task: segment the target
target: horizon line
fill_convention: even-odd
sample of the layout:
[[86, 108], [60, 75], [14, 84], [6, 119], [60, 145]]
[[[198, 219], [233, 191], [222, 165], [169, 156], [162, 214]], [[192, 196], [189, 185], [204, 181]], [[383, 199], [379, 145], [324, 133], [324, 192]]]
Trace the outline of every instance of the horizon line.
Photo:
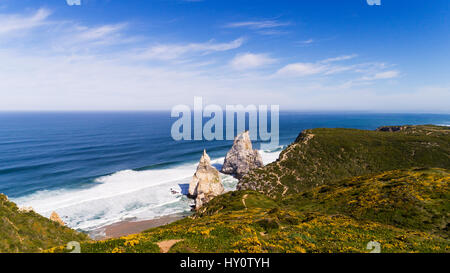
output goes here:
[[[171, 112], [173, 109], [151, 109], [149, 110], [0, 110], [0, 113], [153, 113], [162, 113]], [[355, 113], [378, 114], [425, 114], [446, 115], [450, 115], [450, 112], [436, 111], [437, 112], [427, 111], [385, 111], [363, 110], [310, 110], [288, 109], [278, 111], [281, 113], [287, 113], [285, 112], [295, 113]]]

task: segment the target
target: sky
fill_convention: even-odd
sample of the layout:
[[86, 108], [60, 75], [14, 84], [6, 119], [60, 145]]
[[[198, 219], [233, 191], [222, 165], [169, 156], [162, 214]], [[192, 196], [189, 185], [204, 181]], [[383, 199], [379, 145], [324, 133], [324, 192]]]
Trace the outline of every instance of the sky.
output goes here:
[[205, 104], [279, 105], [281, 110], [316, 111], [350, 111], [450, 113], [450, 0], [381, 0], [381, 5], [368, 5], [367, 0], [262, 1], [250, 0], [139, 0], [0, 0], [0, 111], [53, 111], [166, 110], [180, 104], [193, 105], [194, 96], [202, 97]]

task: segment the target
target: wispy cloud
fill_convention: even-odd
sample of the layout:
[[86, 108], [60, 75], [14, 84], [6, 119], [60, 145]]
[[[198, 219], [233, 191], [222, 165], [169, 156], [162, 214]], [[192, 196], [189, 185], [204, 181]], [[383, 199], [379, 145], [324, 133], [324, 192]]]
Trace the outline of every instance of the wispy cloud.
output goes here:
[[276, 62], [277, 60], [268, 56], [267, 54], [260, 54], [247, 53], [243, 54], [240, 54], [236, 56], [232, 59], [230, 63], [233, 68], [238, 70], [253, 69], [263, 67]]
[[239, 38], [232, 41], [223, 43], [217, 43], [213, 41], [209, 41], [204, 43], [173, 44], [163, 44], [152, 46], [139, 54], [140, 58], [152, 59], [165, 60], [172, 60], [176, 59], [185, 55], [197, 53], [203, 54], [207, 54], [213, 52], [217, 52], [226, 51], [238, 48], [242, 46], [244, 40], [243, 38]]
[[[214, 103], [267, 104], [280, 104], [287, 108], [309, 107], [326, 108], [328, 104], [335, 105], [340, 96], [335, 91], [353, 95], [345, 99], [342, 108], [357, 105], [359, 87], [363, 87], [383, 104], [383, 97], [370, 89], [370, 85], [399, 77], [401, 73], [391, 65], [382, 63], [359, 63], [355, 54], [298, 62], [290, 58], [290, 51], [285, 54], [266, 51], [262, 54], [253, 52], [251, 40], [244, 47], [245, 38], [212, 40], [169, 42], [158, 36], [135, 37], [132, 24], [128, 22], [93, 25], [80, 21], [54, 21], [49, 10], [41, 9], [33, 12], [0, 15], [0, 36], [3, 42], [8, 37], [14, 37], [11, 43], [0, 43], [0, 60], [10, 65], [0, 67], [0, 110], [134, 110], [167, 109], [176, 104], [190, 102], [195, 93]], [[234, 23], [233, 28], [241, 27], [255, 31], [283, 31], [289, 23], [274, 21], [249, 21]], [[448, 95], [448, 89], [437, 94], [444, 100]], [[416, 96], [419, 102], [424, 92]], [[15, 36], [19, 32], [24, 35]]]
[[81, 30], [74, 38], [79, 41], [87, 41], [98, 40], [103, 39], [107, 37], [115, 36], [122, 30], [126, 27], [126, 24], [117, 24], [113, 25], [105, 25], [97, 27], [90, 28], [86, 27], [81, 28], [80, 30]]
[[298, 44], [307, 45], [314, 43], [315, 41], [315, 40], [311, 38], [309, 39], [297, 42]]
[[323, 63], [327, 63], [343, 61], [352, 59], [358, 56], [356, 55], [358, 54], [354, 54], [350, 55], [345, 55], [332, 58], [330, 58], [320, 61]]
[[311, 62], [307, 63], [301, 62], [288, 64], [278, 70], [273, 76], [293, 77], [322, 76], [328, 76], [346, 72], [359, 74], [358, 78], [347, 81], [342, 87], [350, 87], [359, 84], [367, 84], [371, 81], [396, 78], [400, 75], [400, 72], [396, 70], [386, 70], [387, 66], [383, 63], [364, 63], [344, 64], [338, 63], [354, 59], [358, 56], [355, 53], [350, 55], [345, 55], [329, 58], [312, 63]]
[[289, 64], [283, 67], [276, 72], [276, 75], [281, 76], [300, 76], [300, 77], [320, 74], [329, 75], [350, 70], [354, 67], [352, 66], [332, 65], [331, 63], [349, 60], [355, 58], [356, 54], [351, 55], [345, 55], [326, 59], [313, 63], [304, 63], [302, 62]]
[[0, 36], [5, 46], [8, 42], [10, 46], [17, 47], [17, 45], [26, 48], [40, 48], [42, 51], [55, 50], [59, 53], [68, 53], [72, 54], [79, 51], [88, 51], [100, 46], [108, 46], [118, 44], [122, 44], [132, 40], [132, 37], [124, 34], [128, 24], [126, 23], [108, 24], [93, 26], [87, 26], [75, 21], [67, 20], [56, 20], [51, 18], [52, 12], [46, 8], [41, 8], [33, 12], [11, 14], [0, 14]]
[[289, 22], [283, 22], [275, 20], [262, 20], [258, 21], [243, 21], [230, 23], [225, 25], [226, 28], [241, 28], [248, 29], [262, 35], [266, 35], [275, 36], [283, 35], [289, 33], [284, 27], [290, 26], [292, 24]]
[[274, 20], [264, 20], [262, 21], [247, 21], [235, 22], [227, 24], [225, 27], [232, 28], [241, 28], [260, 29], [264, 29], [273, 28], [292, 25], [288, 22], [281, 22]]
[[363, 80], [373, 80], [390, 79], [395, 78], [399, 76], [400, 74], [400, 72], [395, 70], [389, 70], [391, 71], [387, 71], [376, 73], [372, 76], [364, 77]]
[[324, 65], [315, 63], [292, 63], [294, 64], [289, 64], [283, 67], [276, 72], [276, 75], [285, 76], [301, 76], [299, 77], [319, 74], [324, 72], [327, 71], [328, 67]]
[[18, 14], [10, 15], [0, 15], [0, 35], [2, 34], [9, 33], [17, 31], [26, 30], [32, 29], [43, 25], [48, 17], [51, 15], [51, 12], [46, 9], [42, 8], [38, 10], [33, 14], [29, 15], [16, 15]]
[[62, 22], [60, 27], [61, 31], [60, 35], [55, 35], [52, 40], [53, 47], [58, 49], [61, 51], [65, 51], [69, 50], [73, 52], [76, 51], [86, 51], [107, 46], [123, 44], [131, 42], [135, 40], [134, 38], [126, 35], [124, 33], [129, 24], [125, 23], [113, 24], [94, 26], [90, 27], [82, 25], [72, 25], [66, 22]]

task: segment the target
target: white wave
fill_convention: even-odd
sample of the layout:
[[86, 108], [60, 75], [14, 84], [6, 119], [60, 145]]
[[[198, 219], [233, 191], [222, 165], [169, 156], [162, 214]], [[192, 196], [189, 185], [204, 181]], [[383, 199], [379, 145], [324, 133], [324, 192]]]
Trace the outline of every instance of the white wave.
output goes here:
[[286, 146], [278, 146], [277, 148], [270, 150], [261, 150], [259, 151], [261, 155], [264, 165], [266, 165], [275, 161], [278, 159], [280, 154], [285, 147]]
[[[42, 191], [13, 200], [20, 206], [33, 207], [35, 211], [47, 217], [54, 211], [58, 213], [68, 226], [77, 229], [88, 231], [113, 223], [125, 220], [134, 219], [138, 220], [151, 219], [170, 214], [188, 212], [193, 202], [180, 192], [186, 187], [195, 171], [197, 163], [189, 163], [171, 168], [139, 171], [129, 170], [120, 171], [110, 175], [100, 177], [95, 180], [96, 184], [89, 188], [79, 189], [67, 189], [47, 191]], [[226, 174], [220, 174], [226, 191], [236, 190], [237, 180]], [[273, 151], [260, 151], [264, 163], [267, 164], [277, 159], [281, 150]], [[223, 164], [224, 158], [212, 159], [212, 164], [218, 167]], [[179, 194], [172, 194], [171, 189], [176, 190]]]

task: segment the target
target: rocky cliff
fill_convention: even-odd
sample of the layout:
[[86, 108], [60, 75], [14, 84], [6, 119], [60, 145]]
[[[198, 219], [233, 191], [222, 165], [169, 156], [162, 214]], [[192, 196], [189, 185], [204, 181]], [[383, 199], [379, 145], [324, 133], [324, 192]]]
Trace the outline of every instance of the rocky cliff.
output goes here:
[[381, 127], [375, 131], [348, 129], [336, 129], [321, 128], [302, 131], [295, 142], [282, 152], [278, 160], [260, 169], [253, 170], [240, 180], [237, 189], [242, 190], [255, 190], [272, 197], [279, 197], [300, 192], [304, 190], [351, 177], [398, 169], [402, 169], [414, 167], [427, 167], [450, 168], [450, 128], [430, 125], [420, 126], [399, 126]]
[[227, 154], [221, 171], [222, 173], [235, 175], [239, 179], [241, 178], [250, 171], [257, 168], [263, 167], [262, 159], [260, 155], [257, 150], [253, 150], [248, 130], [235, 138], [234, 143], [231, 149]]
[[223, 193], [224, 189], [220, 179], [219, 172], [211, 165], [210, 158], [205, 151], [204, 151], [196, 171], [190, 183], [189, 190], [189, 195], [191, 198], [195, 198], [195, 208], [198, 209], [204, 204], [208, 202], [213, 198]]

